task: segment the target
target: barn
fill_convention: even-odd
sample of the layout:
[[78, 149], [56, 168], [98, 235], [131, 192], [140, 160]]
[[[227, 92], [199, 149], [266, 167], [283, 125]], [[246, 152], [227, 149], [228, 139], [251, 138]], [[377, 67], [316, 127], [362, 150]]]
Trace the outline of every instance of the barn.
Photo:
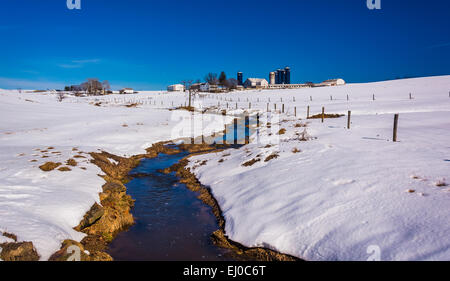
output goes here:
[[269, 84], [267, 80], [262, 78], [248, 78], [244, 83], [244, 87], [247, 88], [267, 88]]

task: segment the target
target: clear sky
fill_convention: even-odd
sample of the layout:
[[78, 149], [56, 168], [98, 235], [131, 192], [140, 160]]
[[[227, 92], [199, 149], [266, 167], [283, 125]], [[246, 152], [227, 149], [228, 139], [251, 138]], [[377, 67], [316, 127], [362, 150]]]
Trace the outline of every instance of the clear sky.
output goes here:
[[381, 0], [381, 10], [368, 10], [365, 0], [184, 0], [81, 0], [81, 10], [68, 10], [65, 0], [0, 0], [0, 88], [55, 88], [70, 84], [77, 84], [90, 77], [111, 81], [112, 88], [132, 87], [138, 90], [157, 90], [185, 79], [203, 79], [208, 72], [226, 72], [229, 77], [235, 77], [237, 71], [243, 71], [244, 78], [253, 77], [267, 78], [270, 71], [287, 66], [291, 67], [291, 79], [293, 83], [316, 82], [331, 78], [343, 78], [348, 82], [362, 82], [386, 80], [401, 77], [440, 75], [450, 74], [450, 0]]

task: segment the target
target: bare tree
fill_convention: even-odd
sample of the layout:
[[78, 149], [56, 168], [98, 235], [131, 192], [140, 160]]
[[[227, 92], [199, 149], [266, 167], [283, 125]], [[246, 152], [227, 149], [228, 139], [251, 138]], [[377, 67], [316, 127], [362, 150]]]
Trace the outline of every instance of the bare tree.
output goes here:
[[231, 79], [226, 80], [224, 84], [225, 87], [229, 89], [236, 89], [238, 84], [238, 81], [235, 79], [233, 78], [229, 78]]
[[101, 83], [102, 85], [103, 93], [105, 94], [107, 90], [108, 92], [111, 88], [109, 81], [106, 80]]
[[218, 84], [218, 80], [217, 75], [216, 73], [208, 73], [205, 77], [205, 81], [210, 84], [212, 85], [216, 85]]
[[65, 93], [63, 92], [58, 92], [57, 95], [57, 100], [58, 102], [62, 102], [66, 97]]

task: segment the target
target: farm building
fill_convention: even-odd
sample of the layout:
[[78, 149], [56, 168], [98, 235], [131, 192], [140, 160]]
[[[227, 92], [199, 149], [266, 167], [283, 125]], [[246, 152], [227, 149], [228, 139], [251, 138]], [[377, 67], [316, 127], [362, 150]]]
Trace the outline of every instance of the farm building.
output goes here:
[[131, 88], [124, 88], [120, 90], [119, 93], [122, 94], [133, 94], [134, 92], [135, 91]]
[[184, 85], [180, 84], [173, 84], [175, 85], [170, 85], [167, 87], [167, 91], [174, 92], [181, 92], [185, 90], [185, 89]]
[[244, 83], [244, 87], [249, 88], [267, 88], [269, 84], [267, 80], [262, 78], [248, 78]]
[[331, 80], [326, 80], [316, 85], [317, 86], [337, 86], [344, 85], [347, 83], [342, 79], [329, 79]]
[[202, 83], [200, 86], [200, 91], [203, 92], [213, 92], [218, 90], [218, 86], [213, 84], [206, 83]]

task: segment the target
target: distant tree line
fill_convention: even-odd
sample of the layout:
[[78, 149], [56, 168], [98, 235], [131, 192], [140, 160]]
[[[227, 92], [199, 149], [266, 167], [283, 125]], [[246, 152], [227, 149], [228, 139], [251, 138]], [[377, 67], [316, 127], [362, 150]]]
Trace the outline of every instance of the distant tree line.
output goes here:
[[[228, 79], [227, 78], [226, 74], [223, 70], [218, 76], [217, 73], [213, 73], [211, 72], [207, 74], [204, 78], [204, 82], [205, 82], [211, 85], [216, 85], [221, 86], [227, 89], [234, 89], [237, 87], [238, 83], [237, 79], [232, 78]], [[196, 83], [201, 83], [201, 79], [197, 79]]]
[[100, 95], [105, 94], [110, 92], [111, 88], [110, 83], [106, 80], [102, 82], [101, 82], [96, 78], [89, 78], [84, 82], [79, 85], [77, 85], [65, 86], [65, 91], [69, 91], [77, 93], [83, 93], [87, 95]]

